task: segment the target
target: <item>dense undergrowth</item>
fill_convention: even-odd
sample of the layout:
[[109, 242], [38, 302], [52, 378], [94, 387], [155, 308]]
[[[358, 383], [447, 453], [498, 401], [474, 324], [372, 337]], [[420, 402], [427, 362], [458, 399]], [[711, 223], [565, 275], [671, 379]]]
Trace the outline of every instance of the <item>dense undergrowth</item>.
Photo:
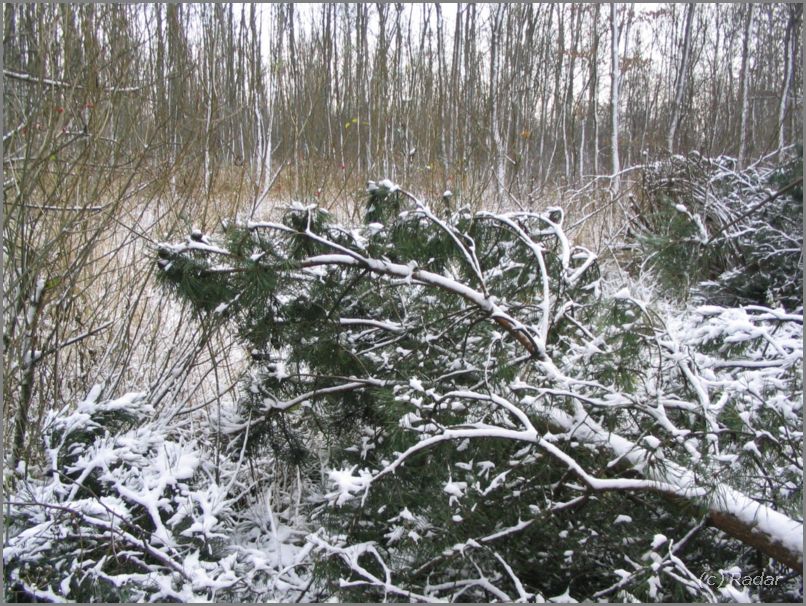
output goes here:
[[[6, 508], [5, 583], [8, 600], [145, 601], [289, 601], [358, 600], [542, 601], [550, 598], [625, 601], [799, 600], [803, 591], [795, 564], [802, 525], [802, 189], [799, 157], [780, 166], [758, 165], [739, 172], [729, 158], [674, 157], [645, 169], [632, 192], [630, 277], [622, 278], [588, 249], [568, 241], [563, 209], [501, 213], [425, 204], [389, 181], [372, 184], [365, 222], [342, 226], [314, 205], [292, 204], [278, 221], [232, 223], [213, 237], [195, 231], [184, 242], [159, 245], [157, 262], [162, 283], [193, 309], [197, 322], [235, 333], [252, 360], [235, 405], [213, 417], [154, 410], [148, 392], [99, 401], [94, 390], [84, 401], [50, 416], [44, 427], [46, 464], [15, 485]], [[735, 529], [746, 509], [763, 522], [745, 534]], [[744, 584], [747, 577], [773, 579], [775, 583]]]

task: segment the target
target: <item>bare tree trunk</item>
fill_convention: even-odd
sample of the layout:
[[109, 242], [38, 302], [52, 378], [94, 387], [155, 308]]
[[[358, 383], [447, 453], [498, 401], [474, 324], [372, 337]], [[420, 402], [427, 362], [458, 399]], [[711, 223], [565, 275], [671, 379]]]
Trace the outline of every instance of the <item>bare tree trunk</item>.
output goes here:
[[[599, 152], [598, 137], [598, 114], [597, 110], [598, 100], [598, 68], [599, 34], [598, 25], [599, 19], [600, 5], [596, 3], [593, 7], [592, 26], [592, 44], [590, 52], [590, 80], [588, 102], [588, 116], [587, 121], [590, 125], [591, 149], [593, 174], [597, 176], [599, 172], [598, 157]], [[582, 149], [580, 152], [580, 177], [584, 172], [584, 155]], [[582, 141], [583, 146], [585, 137], [583, 132]]]
[[617, 18], [617, 3], [610, 3], [611, 29], [611, 152], [611, 170], [612, 174], [611, 187], [613, 193], [617, 195], [620, 188], [619, 175], [620, 171], [619, 146], [619, 119], [618, 115], [620, 70], [619, 61], [619, 28]]
[[554, 67], [553, 98], [552, 103], [552, 117], [551, 122], [553, 126], [552, 143], [552, 148], [547, 165], [547, 171], [553, 172], [554, 160], [561, 135], [561, 129], [563, 122], [564, 105], [561, 96], [561, 76], [564, 63], [564, 22], [565, 16], [563, 4], [554, 4], [557, 11], [557, 49], [555, 54], [556, 60]]
[[[623, 86], [625, 73], [619, 68], [619, 82], [618, 86], [620, 104], [627, 106], [625, 110], [625, 120], [620, 122], [620, 140], [626, 141], [626, 145], [623, 145], [620, 155], [620, 166], [624, 159], [623, 154], [626, 150], [626, 163], [629, 167], [632, 163], [633, 133], [631, 132], [632, 122], [630, 119], [629, 106], [629, 97], [630, 89]], [[635, 13], [632, 5], [625, 6], [624, 15], [623, 27], [619, 33], [619, 37], [623, 42], [621, 56], [627, 58], [630, 56], [630, 33]], [[623, 90], [627, 95], [622, 94]]]
[[43, 295], [45, 288], [45, 279], [40, 277], [35, 282], [32, 295], [27, 307], [25, 315], [25, 335], [23, 349], [23, 367], [19, 403], [15, 412], [12, 457], [12, 465], [16, 468], [17, 464], [24, 459], [27, 431], [30, 420], [29, 412], [33, 396], [34, 384], [34, 370], [39, 355], [36, 351], [38, 327], [43, 304]]
[[571, 47], [568, 69], [564, 105], [565, 105], [563, 121], [563, 136], [565, 163], [565, 172], [566, 182], [570, 183], [574, 175], [576, 164], [574, 157], [575, 150], [576, 124], [574, 106], [575, 97], [574, 92], [576, 57], [578, 53], [578, 46], [580, 38], [581, 18], [582, 10], [580, 6], [571, 4], [571, 10], [569, 30]]
[[500, 197], [505, 187], [505, 160], [503, 146], [500, 135], [498, 109], [498, 65], [500, 50], [499, 36], [503, 18], [504, 5], [497, 5], [491, 27], [491, 34], [489, 84], [490, 96], [490, 112], [489, 117], [490, 121], [491, 147], [495, 164], [496, 178], [496, 190]]
[[446, 131], [448, 126], [448, 117], [446, 108], [447, 98], [447, 78], [446, 55], [446, 48], [444, 32], [444, 23], [440, 3], [435, 3], [436, 15], [437, 53], [437, 72], [438, 92], [437, 96], [438, 108], [437, 120], [439, 125], [437, 129], [439, 133], [439, 145], [443, 175], [446, 178], [449, 171], [449, 157], [447, 149]]
[[[267, 197], [273, 181], [272, 169], [273, 161], [273, 129], [274, 117], [277, 111], [276, 82], [276, 70], [271, 65], [264, 88], [261, 66], [260, 47], [260, 33], [257, 27], [256, 11], [254, 3], [250, 8], [250, 28], [252, 39], [250, 66], [253, 82], [253, 105], [250, 109], [254, 112], [255, 132], [254, 162], [258, 179], [258, 185], [250, 216], [254, 217], [260, 205]], [[277, 58], [281, 57], [282, 41], [282, 20], [281, 7], [274, 5], [269, 23], [274, 24], [275, 29], [271, 32], [273, 43], [272, 55]]]
[[667, 150], [669, 154], [673, 154], [676, 133], [679, 125], [684, 95], [687, 83], [690, 55], [690, 48], [691, 28], [695, 6], [694, 2], [687, 5], [684, 33], [683, 46], [681, 52], [680, 64], [675, 85], [675, 95], [673, 103], [667, 140]]
[[747, 136], [749, 105], [749, 83], [748, 70], [749, 56], [750, 36], [753, 14], [753, 4], [747, 4], [744, 18], [742, 56], [740, 79], [741, 99], [740, 138], [739, 146], [738, 163], [740, 169], [745, 167], [747, 153]]
[[458, 3], [457, 8], [453, 41], [451, 70], [450, 73], [450, 115], [451, 119], [447, 153], [450, 164], [454, 167], [458, 160], [456, 151], [457, 149], [457, 140], [459, 136], [459, 130], [458, 125], [460, 117], [460, 84], [459, 77], [461, 69], [462, 29], [462, 4]]
[[778, 150], [782, 150], [786, 146], [785, 128], [786, 116], [788, 105], [788, 99], [792, 82], [796, 51], [796, 40], [795, 35], [797, 23], [802, 12], [802, 5], [798, 4], [788, 5], [789, 17], [786, 30], [784, 49], [784, 75], [783, 86], [780, 101], [778, 117]]
[[207, 65], [207, 82], [205, 94], [206, 108], [206, 116], [204, 132], [204, 185], [206, 194], [210, 196], [212, 185], [211, 144], [211, 134], [215, 92], [214, 83], [216, 75], [215, 65], [216, 59], [217, 36], [219, 24], [218, 20], [214, 14], [210, 21], [212, 22], [206, 29], [206, 46], [205, 61]]
[[166, 79], [165, 68], [165, 43], [163, 27], [163, 21], [161, 4], [157, 3], [154, 5], [157, 30], [156, 69], [155, 79], [156, 89], [156, 102], [157, 120], [166, 120], [168, 117], [168, 109], [166, 99], [167, 96], [165, 83]]

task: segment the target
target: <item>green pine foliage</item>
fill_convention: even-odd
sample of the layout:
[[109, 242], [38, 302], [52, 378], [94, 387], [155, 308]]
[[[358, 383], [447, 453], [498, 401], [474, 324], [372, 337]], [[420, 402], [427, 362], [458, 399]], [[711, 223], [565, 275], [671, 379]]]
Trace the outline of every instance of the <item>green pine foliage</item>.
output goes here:
[[[336, 593], [342, 600], [450, 599], [472, 601], [545, 598], [566, 593], [587, 598], [666, 600], [713, 599], [708, 588], [681, 580], [688, 573], [669, 555], [667, 538], [685, 539], [688, 568], [696, 571], [709, 564], [751, 566], [752, 557], [736, 556], [736, 543], [706, 526], [704, 504], [668, 499], [652, 492], [591, 492], [562, 461], [565, 455], [595, 477], [636, 479], [681, 464], [698, 476], [707, 490], [723, 479], [713, 471], [733, 464], [730, 481], [789, 510], [798, 494], [797, 468], [786, 463], [794, 443], [777, 439], [767, 444], [746, 429], [779, 425], [777, 432], [790, 432], [802, 387], [793, 342], [768, 352], [754, 337], [737, 349], [733, 324], [726, 318], [721, 329], [710, 311], [686, 318], [681, 326], [666, 326], [653, 309], [628, 293], [603, 296], [598, 265], [590, 251], [570, 245], [562, 229], [562, 210], [500, 215], [462, 211], [439, 217], [412, 196], [386, 181], [371, 185], [365, 225], [355, 228], [339, 226], [317, 207], [292, 205], [279, 221], [227, 227], [225, 249], [164, 245], [159, 252], [164, 279], [199, 311], [236, 328], [255, 364], [242, 390], [239, 418], [230, 435], [236, 452], [243, 444], [251, 457], [269, 447], [277, 459], [315, 478], [324, 452], [330, 478], [310, 500], [310, 518], [322, 529], [312, 536], [319, 559], [313, 577], [322, 597]], [[669, 228], [658, 240], [651, 260], [659, 276], [685, 250], [694, 282], [723, 269], [703, 263], [708, 222], [672, 206], [672, 197], [650, 219]], [[637, 468], [613, 457], [604, 445], [558, 428], [556, 418], [578, 417], [582, 413], [603, 430], [628, 436], [646, 456]], [[741, 366], [707, 366], [722, 358], [771, 359], [763, 380], [742, 392]], [[500, 433], [517, 430], [518, 422], [496, 397], [514, 404], [557, 451]], [[773, 491], [754, 480], [757, 449], [785, 480]], [[779, 401], [777, 421], [751, 399], [758, 394]], [[744, 322], [758, 332], [775, 319], [745, 313]], [[703, 414], [702, 390], [711, 390], [716, 409]], [[463, 438], [450, 433], [489, 428], [487, 437]], [[211, 281], [208, 296], [196, 281]]]
[[740, 171], [731, 158], [706, 159], [694, 153], [686, 158], [678, 156], [647, 169], [635, 200], [633, 227], [639, 244], [640, 256], [633, 261], [635, 267], [651, 271], [667, 295], [684, 299], [693, 296], [699, 301], [724, 305], [757, 304], [795, 309], [802, 305], [803, 287], [802, 248], [803, 244], [802, 147], [797, 145], [791, 158], [776, 165], [755, 165]]
[[365, 223], [369, 224], [374, 223], [385, 224], [393, 222], [402, 208], [402, 196], [398, 188], [388, 180], [384, 179], [379, 183], [370, 180], [367, 185], [368, 198], [366, 204], [364, 216]]
[[[6, 597], [15, 600], [200, 600], [269, 601], [284, 598], [390, 601], [641, 600], [793, 599], [799, 596], [794, 579], [768, 587], [711, 586], [701, 581], [703, 573], [726, 569], [781, 579], [784, 565], [715, 526], [712, 509], [728, 487], [798, 521], [802, 496], [802, 315], [762, 305], [690, 307], [683, 313], [643, 301], [626, 289], [611, 293], [591, 252], [568, 241], [560, 208], [537, 213], [432, 212], [429, 207], [388, 181], [371, 188], [370, 219], [356, 227], [339, 225], [328, 212], [294, 203], [278, 220], [225, 225], [218, 244], [196, 231], [183, 243], [160, 245], [156, 259], [164, 285], [193, 309], [203, 330], [235, 330], [251, 362], [241, 385], [236, 410], [228, 410], [215, 429], [215, 458], [207, 435], [170, 416], [156, 415], [145, 393], [99, 403], [93, 393], [73, 411], [50, 417], [45, 434], [48, 470], [15, 487], [6, 520], [11, 538], [4, 547]], [[694, 219], [690, 198], [685, 212], [675, 207], [668, 228], [688, 230], [689, 245], [713, 225]], [[285, 476], [296, 477], [294, 505], [272, 514], [274, 486]], [[660, 263], [666, 253], [658, 249], [649, 263]], [[692, 271], [707, 266], [692, 255]], [[771, 283], [786, 286], [771, 269]], [[699, 277], [691, 290], [705, 292]]]

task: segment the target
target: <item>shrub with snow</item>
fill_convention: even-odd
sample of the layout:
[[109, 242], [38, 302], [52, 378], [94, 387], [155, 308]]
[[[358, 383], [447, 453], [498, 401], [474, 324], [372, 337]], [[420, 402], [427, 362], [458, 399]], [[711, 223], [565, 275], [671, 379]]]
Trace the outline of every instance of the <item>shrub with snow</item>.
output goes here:
[[[366, 600], [539, 600], [557, 596], [576, 599], [715, 600], [721, 592], [701, 580], [702, 571], [737, 566], [744, 572], [798, 569], [802, 562], [800, 419], [802, 314], [761, 305], [733, 309], [711, 306], [663, 319], [656, 308], [624, 291], [611, 296], [601, 294], [597, 261], [590, 251], [570, 243], [563, 228], [563, 211], [438, 214], [406, 191], [383, 183], [370, 185], [372, 220], [359, 227], [340, 226], [316, 206], [293, 205], [280, 220], [228, 226], [225, 246], [203, 250], [185, 243], [161, 246], [159, 262], [166, 282], [200, 310], [227, 308], [216, 317], [236, 328], [255, 360], [231, 437], [254, 455], [267, 447], [324, 484], [310, 499], [309, 514], [318, 530], [307, 539], [319, 559], [315, 573], [316, 595]], [[784, 583], [765, 596], [787, 596]], [[329, 473], [318, 468], [323, 452]]]
[[741, 171], [736, 169], [736, 160], [726, 157], [711, 159], [692, 154], [688, 157], [676, 156], [645, 169], [637, 193], [633, 223], [641, 252], [635, 263], [653, 272], [669, 294], [683, 299], [692, 294], [701, 301], [726, 305], [756, 304], [778, 306], [793, 310], [802, 305], [803, 286], [802, 248], [803, 244], [802, 149], [798, 146], [791, 159], [780, 164], [758, 163]]
[[[115, 400], [96, 402], [97, 388], [74, 410], [51, 414], [46, 424], [47, 476], [20, 483], [11, 495], [6, 517], [9, 539], [3, 550], [6, 599], [10, 601], [57, 601], [102, 602], [242, 600], [247, 601], [279, 599], [288, 594], [275, 588], [278, 582], [292, 586], [277, 570], [296, 564], [297, 550], [288, 539], [283, 546], [276, 533], [257, 538], [240, 532], [249, 509], [237, 507], [228, 490], [243, 488], [230, 480], [225, 486], [216, 483], [212, 452], [185, 434], [155, 419], [145, 394], [130, 394]], [[235, 473], [231, 462], [224, 467], [228, 477]], [[305, 586], [298, 576], [295, 584]]]

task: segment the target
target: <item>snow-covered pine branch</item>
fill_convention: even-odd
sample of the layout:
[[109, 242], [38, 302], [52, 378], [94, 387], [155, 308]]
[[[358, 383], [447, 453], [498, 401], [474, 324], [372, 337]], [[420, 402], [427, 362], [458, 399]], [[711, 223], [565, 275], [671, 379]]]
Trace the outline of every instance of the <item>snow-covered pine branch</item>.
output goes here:
[[[372, 221], [356, 228], [334, 225], [329, 214], [313, 206], [293, 205], [280, 221], [230, 225], [220, 244], [197, 247], [165, 245], [159, 250], [164, 279], [200, 311], [226, 308], [219, 321], [233, 323], [258, 364], [244, 390], [241, 430], [248, 426], [251, 451], [263, 444], [304, 468], [307, 453], [327, 449], [336, 487], [324, 485], [321, 508], [311, 514], [324, 525], [315, 542], [320, 553], [338, 556], [355, 578], [333, 571], [346, 598], [351, 587], [377, 588], [379, 599], [400, 591], [431, 599], [451, 597], [450, 582], [463, 578], [463, 596], [560, 595], [565, 573], [557, 571], [540, 580], [525, 571], [565, 558], [571, 571], [578, 563], [569, 536], [592, 546], [589, 557], [641, 559], [640, 544], [677, 533], [715, 560], [725, 557], [724, 547], [735, 539], [797, 570], [803, 563], [798, 497], [802, 471], [798, 421], [802, 386], [797, 361], [802, 355], [800, 314], [758, 306], [732, 321], [731, 310], [713, 307], [662, 321], [655, 309], [626, 292], [602, 295], [595, 255], [571, 244], [563, 229], [563, 212], [470, 213], [464, 209], [440, 219], [415, 197], [390, 183], [371, 191]], [[455, 551], [444, 561], [436, 553], [496, 532], [481, 532], [487, 523], [515, 529], [506, 540], [548, 545], [544, 551], [503, 554], [491, 548]], [[630, 516], [636, 535], [628, 541], [602, 518], [618, 508], [621, 494], [639, 506]], [[706, 598], [714, 594], [686, 574], [685, 554], [676, 555], [666, 578]], [[622, 577], [631, 590], [652, 598], [658, 589], [643, 573]], [[350, 545], [384, 545], [385, 558], [373, 547], [374, 564], [358, 561]], [[576, 590], [581, 599], [612, 588], [613, 578]], [[391, 493], [412, 519], [387, 509]], [[569, 529], [549, 538], [550, 526], [566, 519]], [[343, 536], [344, 517], [365, 520]], [[772, 470], [781, 478], [777, 484], [758, 478]], [[690, 537], [691, 521], [707, 521]], [[539, 517], [544, 523], [519, 525]]]
[[113, 400], [99, 401], [99, 385], [76, 408], [50, 413], [44, 426], [48, 469], [44, 477], [19, 484], [6, 503], [7, 540], [3, 550], [6, 595], [22, 600], [95, 602], [100, 601], [228, 601], [235, 597], [260, 602], [287, 598], [290, 591], [302, 593], [309, 581], [300, 566], [308, 552], [282, 528], [284, 537], [256, 540], [251, 529], [243, 535], [238, 529], [254, 513], [239, 493], [244, 487], [235, 461], [225, 460], [221, 484], [217, 483], [211, 447], [177, 427], [166, 427], [166, 419], [155, 416], [149, 395], [134, 392]]

